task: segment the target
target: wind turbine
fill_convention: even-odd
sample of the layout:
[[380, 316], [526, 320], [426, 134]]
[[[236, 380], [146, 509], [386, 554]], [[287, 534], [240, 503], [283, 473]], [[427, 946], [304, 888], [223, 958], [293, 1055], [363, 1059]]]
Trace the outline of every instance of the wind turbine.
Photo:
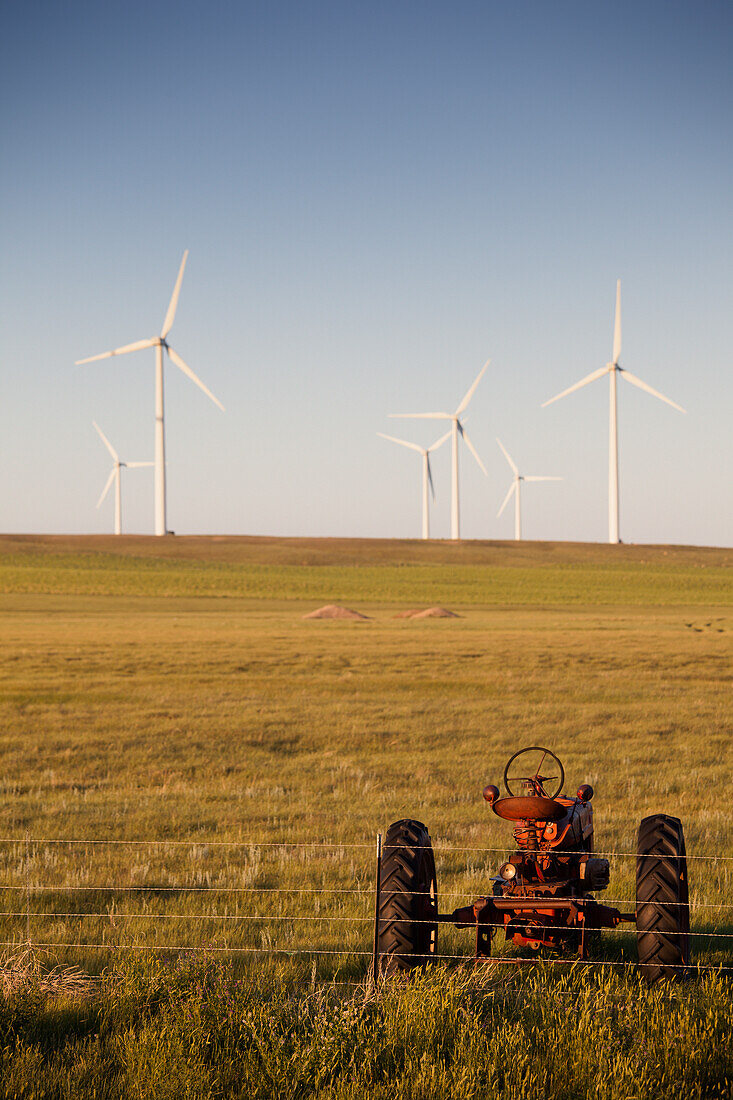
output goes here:
[[98, 425], [93, 421], [94, 427], [113, 459], [113, 466], [101, 495], [95, 507], [99, 508], [104, 500], [114, 480], [115, 483], [115, 535], [121, 535], [121, 468], [133, 468], [152, 467], [154, 462], [122, 462], [117, 453]]
[[639, 388], [647, 392], [681, 412], [687, 411], [618, 364], [621, 352], [621, 279], [617, 280], [615, 320], [612, 361], [554, 397], [543, 404], [543, 408], [608, 373], [610, 381], [609, 441], [609, 543], [615, 544], [619, 542], [619, 491], [618, 466], [617, 388], [617, 375]]
[[514, 475], [510, 488], [497, 514], [498, 519], [511, 499], [513, 493], [515, 496], [515, 540], [521, 540], [521, 485], [523, 481], [530, 482], [553, 481], [564, 480], [560, 477], [552, 476], [531, 476], [521, 475], [518, 468], [499, 439], [497, 437], [497, 442], [512, 470]]
[[474, 393], [490, 362], [487, 360], [454, 413], [388, 414], [394, 418], [444, 419], [451, 420], [452, 450], [452, 491], [451, 514], [451, 539], [456, 540], [460, 539], [459, 484], [458, 453], [458, 440], [459, 434], [468, 447], [482, 471], [487, 477], [487, 472], [481, 459], [466, 432], [461, 419], [472, 398]]
[[422, 539], [430, 539], [429, 520], [429, 493], [432, 493], [433, 501], [435, 501], [435, 493], [430, 462], [430, 453], [436, 450], [452, 435], [450, 430], [428, 448], [423, 448], [416, 444], [393, 437], [380, 432], [377, 433], [380, 437], [413, 450], [421, 454], [423, 459], [422, 468], [422, 498], [423, 502], [422, 521]]
[[165, 349], [173, 363], [188, 377], [224, 412], [224, 407], [166, 340], [174, 321], [183, 276], [188, 254], [186, 249], [183, 256], [176, 282], [160, 335], [123, 346], [111, 351], [77, 361], [76, 366], [152, 347], [155, 349], [155, 532], [158, 537], [167, 533], [166, 503], [166, 480], [163, 367], [163, 350]]

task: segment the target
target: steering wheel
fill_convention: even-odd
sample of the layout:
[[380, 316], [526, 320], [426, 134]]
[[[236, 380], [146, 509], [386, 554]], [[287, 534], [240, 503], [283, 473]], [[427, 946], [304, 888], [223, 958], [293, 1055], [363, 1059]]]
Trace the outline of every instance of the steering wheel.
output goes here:
[[[518, 751], [509, 760], [504, 771], [504, 783], [509, 795], [516, 796], [523, 794], [542, 794], [551, 799], [561, 792], [564, 782], [564, 768], [558, 757], [548, 749], [537, 746], [531, 746]], [[552, 790], [546, 789], [545, 784], [556, 780], [557, 784]], [[559, 774], [541, 774], [543, 769], [549, 772], [559, 772]], [[518, 764], [514, 762], [522, 757], [526, 758]], [[518, 787], [521, 782], [525, 785], [523, 791]], [[513, 790], [512, 784], [518, 788]]]

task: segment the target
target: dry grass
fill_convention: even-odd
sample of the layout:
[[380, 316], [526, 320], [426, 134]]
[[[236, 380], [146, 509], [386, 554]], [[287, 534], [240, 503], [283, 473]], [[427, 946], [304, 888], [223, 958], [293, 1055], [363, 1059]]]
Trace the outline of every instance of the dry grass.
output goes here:
[[54, 966], [49, 968], [47, 964], [47, 952], [40, 953], [29, 945], [0, 953], [0, 995], [6, 999], [37, 992], [45, 998], [55, 998], [67, 1000], [77, 1000], [90, 997], [98, 987], [98, 980], [75, 966]]

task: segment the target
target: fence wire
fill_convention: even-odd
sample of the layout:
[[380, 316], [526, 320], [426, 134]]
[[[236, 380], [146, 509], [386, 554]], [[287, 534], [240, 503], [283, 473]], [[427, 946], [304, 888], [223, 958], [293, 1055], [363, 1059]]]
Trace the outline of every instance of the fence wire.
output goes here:
[[[155, 846], [166, 847], [269, 848], [349, 849], [374, 850], [374, 842], [306, 841], [279, 840], [275, 841], [254, 839], [226, 840], [195, 838], [188, 840], [144, 839], [138, 838], [124, 839], [37, 838], [28, 837], [28, 842], [33, 845], [122, 846], [148, 847]], [[412, 850], [431, 850], [435, 852], [461, 852], [506, 854], [510, 846], [498, 848], [490, 847], [473, 847], [438, 843], [434, 845], [411, 845]], [[608, 858], [676, 858], [622, 851], [595, 851], [589, 854], [595, 857]], [[687, 860], [733, 861], [733, 856], [720, 854], [686, 855]], [[0, 844], [26, 844], [26, 838], [7, 838], [0, 838]]]
[[[323, 895], [328, 894], [370, 897], [374, 888], [363, 889], [332, 887], [250, 887], [127, 885], [65, 885], [27, 886], [23, 883], [5, 884], [0, 883], [0, 890], [28, 891], [32, 894], [85, 892], [110, 893], [122, 892], [173, 893], [217, 893], [244, 894], [255, 893], [272, 894]], [[476, 892], [445, 891], [440, 890], [441, 898], [456, 898], [460, 900], [476, 900]], [[710, 903], [689, 901], [690, 908], [733, 909], [733, 903], [718, 902]], [[613, 905], [636, 906], [636, 899], [615, 899], [603, 898], [603, 904]], [[689, 904], [684, 902], [658, 901], [653, 903], [658, 906], [677, 907]], [[433, 896], [431, 891], [410, 891], [413, 896]]]
[[[18, 918], [49, 919], [102, 919], [121, 922], [129, 919], [202, 921], [211, 920], [244, 922], [248, 921], [277, 922], [359, 923], [373, 925], [375, 915], [361, 916], [350, 916], [321, 914], [301, 915], [239, 914], [177, 914], [142, 912], [126, 913], [117, 911], [95, 912], [49, 912], [14, 910], [0, 912], [0, 917]], [[714, 930], [704, 931], [690, 930], [686, 931], [664, 931], [663, 935], [674, 935], [723, 939], [733, 939], [733, 934]], [[389, 924], [436, 925], [434, 919], [410, 918], [389, 918]], [[469, 924], [463, 923], [454, 927], [462, 929], [478, 927], [482, 928], [505, 929], [506, 924], [481, 921]], [[633, 934], [633, 930], [619, 927], [597, 929], [589, 925], [587, 930], [621, 934]], [[556, 930], [570, 930], [558, 925], [542, 925], [531, 923], [532, 931]], [[645, 903], [645, 906], [655, 906], [662, 903]]]
[[[32, 900], [47, 895], [104, 893], [129, 894], [288, 896], [302, 900], [315, 896], [329, 896], [336, 901], [353, 897], [364, 899], [374, 896], [372, 883], [361, 887], [317, 886], [299, 887], [125, 884], [74, 885], [30, 883], [31, 851], [49, 845], [97, 849], [106, 846], [187, 850], [193, 848], [222, 850], [249, 849], [329, 851], [350, 850], [374, 851], [373, 842], [263, 840], [259, 839], [220, 840], [197, 837], [184, 840], [162, 839], [128, 839], [33, 838], [29, 836], [0, 839], [0, 844], [20, 846], [25, 854], [25, 881], [0, 883], [0, 891], [25, 891], [26, 909], [0, 911], [0, 918], [26, 921], [26, 945], [44, 949], [173, 952], [210, 952], [234, 955], [304, 957], [373, 958], [373, 950], [301, 946], [293, 947], [216, 945], [58, 942], [32, 941], [31, 922], [54, 920], [156, 921], [294, 923], [373, 925], [375, 916], [332, 914], [187, 913], [98, 911], [86, 912], [48, 912], [31, 908]], [[476, 959], [472, 954], [433, 954], [425, 958], [436, 960], [506, 964], [536, 964], [537, 959], [508, 956]], [[658, 964], [613, 960], [541, 959], [542, 964], [609, 967], [635, 969]], [[473, 847], [442, 844], [410, 847], [441, 853], [499, 854], [505, 857], [512, 847]], [[733, 933], [716, 930], [664, 931], [664, 936], [686, 936], [711, 940], [732, 940]], [[733, 967], [719, 964], [671, 964], [664, 969], [683, 969], [690, 973], [733, 973]], [[652, 858], [672, 861], [679, 857], [621, 851], [593, 852], [594, 857], [627, 859]], [[715, 853], [689, 855], [686, 859], [725, 863], [733, 861], [733, 856]], [[712, 911], [733, 910], [733, 903], [723, 902], [691, 903], [691, 908]], [[477, 892], [441, 891], [441, 897], [475, 901]], [[602, 904], [635, 907], [635, 900], [603, 898]], [[660, 910], [686, 905], [683, 901], [650, 902]], [[505, 923], [479, 922], [480, 929], [506, 929]], [[629, 935], [637, 934], [635, 929], [616, 927], [601, 930]], [[24, 947], [23, 940], [0, 941], [0, 947]], [[535, 931], [557, 930], [557, 925], [531, 925]], [[410, 919], [408, 923], [434, 925], [434, 920]], [[414, 895], [430, 896], [430, 891], [414, 891]], [[477, 927], [473, 922], [460, 927], [467, 929]]]
[[[43, 949], [72, 948], [76, 950], [118, 950], [122, 951], [236, 954], [303, 956], [334, 956], [342, 958], [372, 957], [372, 951], [345, 949], [250, 947], [232, 947], [226, 946], [111, 944], [33, 942], [34, 947]], [[661, 968], [697, 973], [722, 973], [733, 972], [733, 967], [713, 964], [668, 964], [631, 962], [624, 960], [543, 959], [541, 965], [581, 967], [614, 967], [628, 969]], [[490, 964], [537, 965], [538, 960], [534, 959], [506, 956], [477, 958], [467, 954], [446, 954], [432, 953], [428, 955], [411, 955], [413, 959], [430, 962], [447, 961], [460, 961], [473, 964]], [[23, 947], [22, 941], [0, 941], [0, 946]]]

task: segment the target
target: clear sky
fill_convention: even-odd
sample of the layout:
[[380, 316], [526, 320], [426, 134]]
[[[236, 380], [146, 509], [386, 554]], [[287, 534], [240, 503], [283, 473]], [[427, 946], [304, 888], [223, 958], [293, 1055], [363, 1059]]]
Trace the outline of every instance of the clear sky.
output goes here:
[[[565, 481], [526, 487], [523, 520], [528, 538], [602, 540], [606, 538], [608, 382], [605, 378], [543, 411], [541, 403], [611, 358], [615, 279], [622, 278], [623, 365], [688, 409], [686, 415], [620, 383], [621, 531], [623, 540], [733, 545], [733, 361], [731, 357], [733, 8], [729, 2], [399, 2], [118, 2], [26, 0], [2, 4], [0, 19], [0, 530], [36, 532], [111, 532], [112, 500], [95, 510], [110, 462], [91, 425], [95, 418], [125, 459], [153, 458], [153, 351], [76, 368], [74, 360], [159, 333], [184, 247], [191, 250], [171, 343], [227, 407], [224, 415], [174, 367], [165, 368], [170, 527], [178, 532], [407, 537], [420, 534], [419, 457], [377, 438], [377, 430], [430, 444], [441, 425], [387, 419], [388, 412], [453, 410], [487, 357], [493, 360], [471, 404], [467, 426], [489, 472], [485, 479], [466, 451], [462, 456], [462, 518], [465, 537], [511, 538], [511, 510], [495, 518], [510, 479], [497, 434], [526, 474], [561, 474]], [[123, 496], [125, 530], [153, 531], [152, 474], [129, 470]], [[435, 457], [434, 535], [449, 531], [449, 450]]]

